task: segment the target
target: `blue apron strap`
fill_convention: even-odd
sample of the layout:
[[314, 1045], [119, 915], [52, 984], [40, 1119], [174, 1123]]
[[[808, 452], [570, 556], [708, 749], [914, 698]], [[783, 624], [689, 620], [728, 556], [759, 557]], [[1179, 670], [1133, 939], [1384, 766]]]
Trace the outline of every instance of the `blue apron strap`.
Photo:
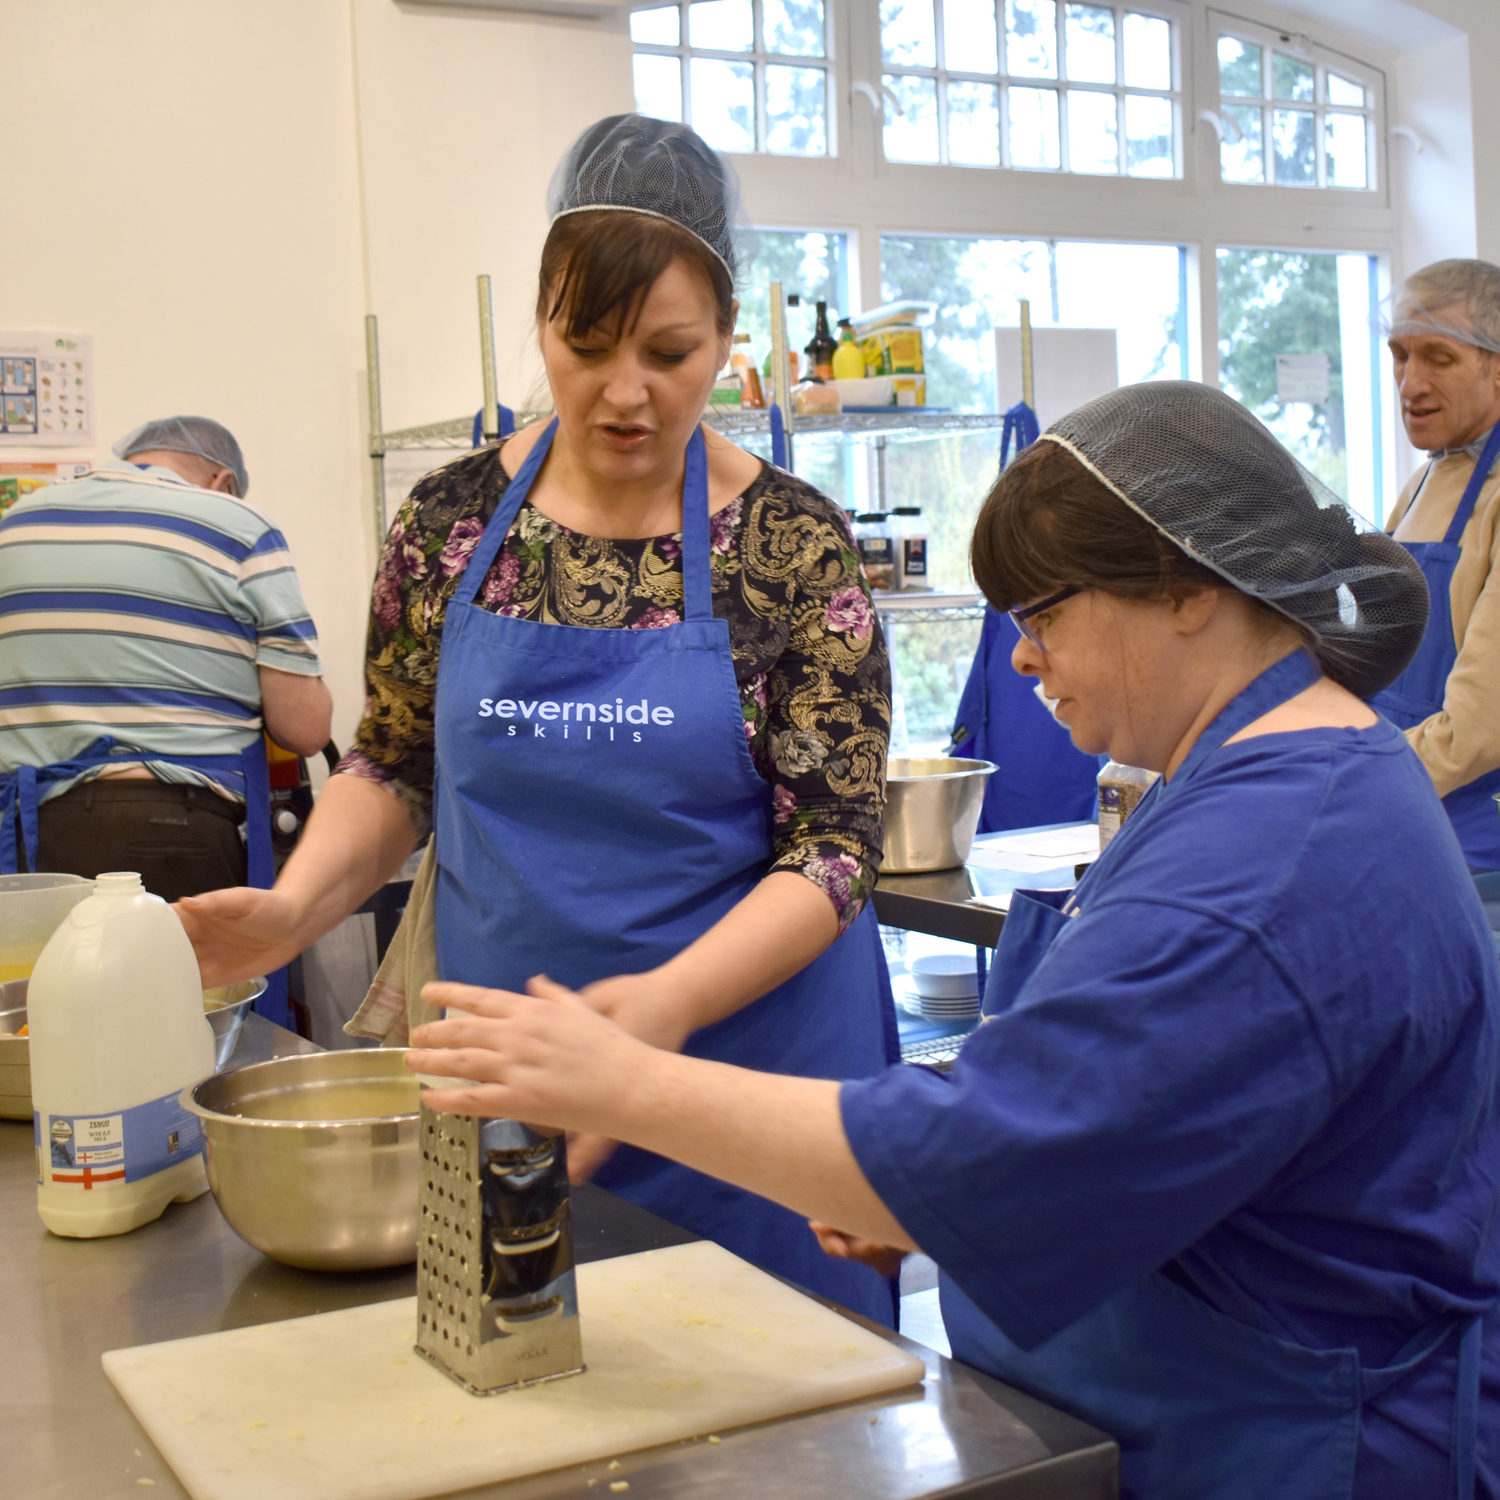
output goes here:
[[1443, 540], [1446, 545], [1457, 545], [1472, 514], [1479, 495], [1500, 453], [1500, 422], [1492, 430], [1448, 527]]
[[773, 402], [769, 409], [769, 422], [773, 465], [783, 469], [787, 467], [787, 449], [783, 411], [779, 403]]
[[39, 802], [37, 768], [24, 764], [17, 771], [19, 828], [26, 855], [28, 869], [35, 870], [39, 836]]
[[685, 620], [704, 621], [712, 619], [712, 581], [706, 450], [705, 441], [701, 426], [695, 429], [687, 447], [682, 496], [682, 558]]
[[557, 419], [553, 417], [533, 446], [515, 477], [511, 479], [475, 550], [471, 555], [452, 598], [454, 604], [472, 604], [479, 589], [490, 570], [549, 452], [558, 427]]

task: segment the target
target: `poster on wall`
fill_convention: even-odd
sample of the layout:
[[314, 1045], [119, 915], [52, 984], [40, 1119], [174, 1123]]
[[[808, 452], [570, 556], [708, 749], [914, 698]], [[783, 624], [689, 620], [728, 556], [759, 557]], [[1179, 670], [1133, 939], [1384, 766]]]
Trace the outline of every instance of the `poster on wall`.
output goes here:
[[88, 471], [91, 466], [88, 462], [15, 462], [0, 460], [0, 518], [18, 500], [45, 486], [69, 481]]
[[59, 447], [88, 445], [92, 442], [92, 338], [85, 334], [0, 331], [0, 445], [19, 444]]

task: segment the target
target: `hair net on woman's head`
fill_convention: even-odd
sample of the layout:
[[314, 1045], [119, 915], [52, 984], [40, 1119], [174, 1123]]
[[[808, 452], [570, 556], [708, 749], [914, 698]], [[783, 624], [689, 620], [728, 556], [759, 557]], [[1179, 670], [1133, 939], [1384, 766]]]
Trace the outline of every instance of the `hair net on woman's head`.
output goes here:
[[1080, 461], [1101, 483], [1190, 557], [1310, 632], [1318, 658], [1328, 675], [1363, 698], [1388, 685], [1413, 657], [1427, 620], [1428, 596], [1421, 570], [1404, 547], [1355, 516], [1341, 499], [1298, 463], [1248, 410], [1220, 391], [1194, 382], [1152, 382], [1119, 389], [1082, 406], [1053, 424], [1038, 440], [1056, 442]]
[[687, 126], [634, 114], [607, 117], [586, 130], [572, 146], [554, 174], [548, 193], [549, 216], [554, 220], [567, 214], [601, 210], [628, 210], [675, 222], [708, 247], [723, 263], [733, 280], [736, 264], [733, 230], [738, 208], [738, 184], [730, 166]]
[[234, 476], [237, 496], [243, 497], [248, 491], [248, 476], [240, 447], [228, 429], [214, 420], [196, 416], [175, 416], [146, 422], [113, 445], [112, 451], [117, 458], [128, 459], [134, 454], [156, 450], [194, 454], [230, 470]]
[[1439, 335], [1491, 352], [1500, 352], [1500, 266], [1479, 259], [1452, 259], [1436, 262], [1410, 275], [1394, 296], [1384, 332], [1390, 337]]

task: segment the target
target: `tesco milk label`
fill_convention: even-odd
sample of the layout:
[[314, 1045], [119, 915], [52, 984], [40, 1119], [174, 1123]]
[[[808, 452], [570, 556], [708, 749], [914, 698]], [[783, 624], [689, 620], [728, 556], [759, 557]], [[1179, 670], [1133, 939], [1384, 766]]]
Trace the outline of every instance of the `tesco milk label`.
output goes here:
[[34, 1113], [38, 1184], [93, 1190], [114, 1183], [132, 1183], [202, 1153], [204, 1143], [200, 1120], [182, 1107], [175, 1092], [116, 1113], [75, 1116]]

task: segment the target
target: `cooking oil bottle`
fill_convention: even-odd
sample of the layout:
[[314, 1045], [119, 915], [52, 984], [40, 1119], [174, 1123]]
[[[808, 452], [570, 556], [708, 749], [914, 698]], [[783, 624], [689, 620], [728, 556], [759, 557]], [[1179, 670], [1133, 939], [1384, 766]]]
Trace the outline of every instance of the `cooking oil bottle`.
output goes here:
[[41, 951], [30, 980], [27, 1001], [40, 1217], [50, 1231], [67, 1237], [94, 1237], [124, 1233], [158, 1217], [171, 1201], [188, 1201], [206, 1190], [201, 1126], [178, 1102], [179, 1091], [214, 1071], [213, 1034], [204, 1012], [199, 970], [187, 936], [167, 902], [145, 891], [137, 873], [107, 873], [95, 879], [93, 893], [70, 911]]

